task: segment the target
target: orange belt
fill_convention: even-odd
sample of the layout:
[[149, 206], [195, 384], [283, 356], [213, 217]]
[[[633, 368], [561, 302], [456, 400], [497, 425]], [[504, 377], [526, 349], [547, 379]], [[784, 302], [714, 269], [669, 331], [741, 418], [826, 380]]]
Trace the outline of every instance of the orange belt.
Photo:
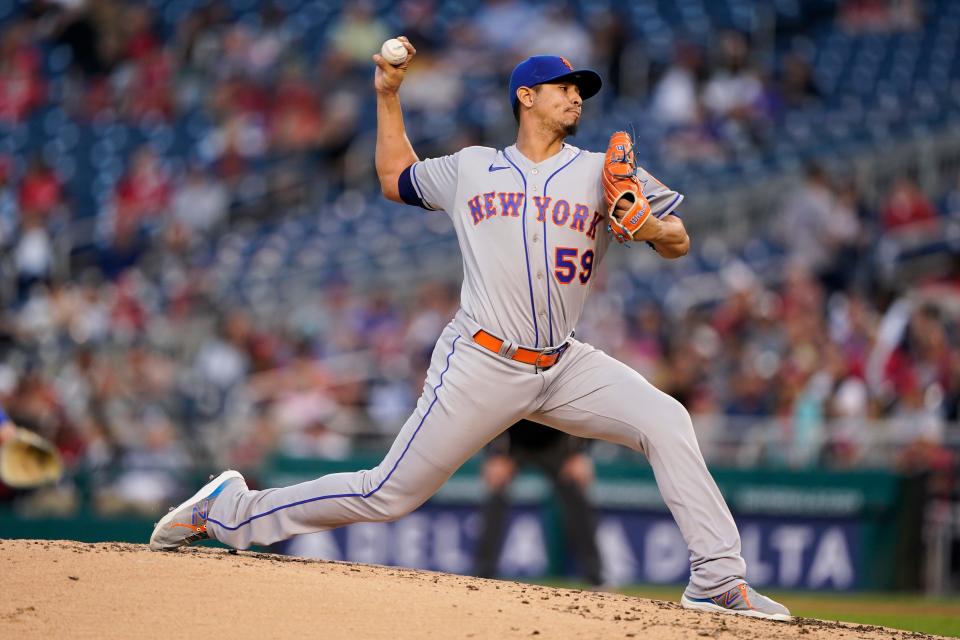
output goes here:
[[[533, 365], [539, 369], [547, 369], [557, 363], [568, 346], [567, 342], [554, 349], [535, 350], [519, 347], [512, 356], [504, 356], [522, 363]], [[500, 350], [505, 341], [492, 335], [481, 329], [473, 337], [476, 343], [489, 350], [500, 355]]]

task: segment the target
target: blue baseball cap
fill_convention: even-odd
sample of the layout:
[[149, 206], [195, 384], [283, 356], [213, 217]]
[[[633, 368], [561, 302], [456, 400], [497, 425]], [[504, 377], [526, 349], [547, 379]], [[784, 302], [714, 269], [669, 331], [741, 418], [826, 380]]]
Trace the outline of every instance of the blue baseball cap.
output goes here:
[[568, 79], [579, 87], [581, 99], [585, 100], [597, 94], [602, 86], [602, 80], [598, 73], [589, 69], [577, 70], [562, 56], [531, 56], [517, 65], [511, 75], [509, 87], [511, 107], [516, 106], [518, 99], [516, 93], [518, 88], [523, 86], [530, 87], [563, 79]]

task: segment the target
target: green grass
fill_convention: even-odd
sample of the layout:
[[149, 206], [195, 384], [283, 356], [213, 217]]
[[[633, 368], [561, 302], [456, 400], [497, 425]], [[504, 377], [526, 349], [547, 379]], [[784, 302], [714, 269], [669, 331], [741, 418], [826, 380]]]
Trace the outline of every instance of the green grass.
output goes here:
[[[763, 593], [786, 605], [794, 615], [825, 620], [876, 625], [945, 636], [960, 637], [960, 596], [941, 598], [929, 598], [921, 595], [893, 593], [824, 593], [797, 591], [773, 591], [764, 589]], [[617, 589], [619, 593], [660, 600], [679, 601], [683, 586], [638, 586]], [[553, 582], [551, 586], [582, 586]]]

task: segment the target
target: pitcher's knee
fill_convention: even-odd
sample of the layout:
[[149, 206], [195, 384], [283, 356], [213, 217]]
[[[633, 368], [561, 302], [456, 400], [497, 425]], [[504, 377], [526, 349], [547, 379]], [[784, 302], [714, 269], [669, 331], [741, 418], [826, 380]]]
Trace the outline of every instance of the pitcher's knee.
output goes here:
[[682, 430], [687, 433], [692, 434], [693, 432], [693, 427], [691, 415], [684, 405], [678, 401], [674, 400], [673, 406], [672, 410], [676, 424], [681, 425]]
[[686, 442], [695, 441], [695, 436], [691, 416], [685, 407], [677, 400], [670, 398], [661, 411], [655, 435], [651, 439], [655, 444], [682, 441]]
[[411, 495], [390, 496], [384, 495], [371, 500], [372, 514], [371, 521], [376, 522], [387, 522], [399, 519], [417, 509], [426, 499], [419, 496]]

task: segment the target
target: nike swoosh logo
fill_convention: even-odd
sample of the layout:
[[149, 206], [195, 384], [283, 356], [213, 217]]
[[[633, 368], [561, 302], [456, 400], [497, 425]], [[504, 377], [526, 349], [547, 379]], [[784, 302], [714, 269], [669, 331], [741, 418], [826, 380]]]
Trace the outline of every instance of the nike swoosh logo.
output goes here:
[[510, 166], [495, 167], [492, 163], [488, 168], [488, 172], [493, 172], [510, 168]]

